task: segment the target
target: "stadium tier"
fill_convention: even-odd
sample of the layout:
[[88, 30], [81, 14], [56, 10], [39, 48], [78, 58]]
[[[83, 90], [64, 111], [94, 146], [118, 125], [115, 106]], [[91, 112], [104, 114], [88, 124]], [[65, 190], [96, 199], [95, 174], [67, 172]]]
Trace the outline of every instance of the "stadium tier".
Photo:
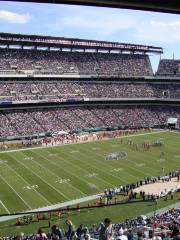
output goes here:
[[53, 132], [65, 130], [68, 131], [78, 129], [98, 128], [103, 127], [137, 128], [163, 127], [167, 125], [167, 119], [171, 117], [177, 118], [178, 120], [177, 126], [179, 127], [180, 111], [180, 106], [167, 106], [163, 108], [160, 106], [136, 106], [130, 105], [128, 106], [110, 106], [78, 107], [74, 107], [60, 108], [54, 109], [48, 108], [41, 110], [36, 109], [32, 110], [24, 110], [4, 111], [0, 113], [0, 136], [27, 136], [39, 133], [48, 132]]
[[79, 39], [66, 38], [43, 36], [25, 35], [4, 33], [0, 33], [0, 69], [2, 73], [10, 71], [17, 73], [26, 73], [28, 72], [32, 74], [71, 74], [92, 75], [117, 76], [121, 77], [126, 76], [152, 76], [153, 72], [149, 58], [148, 53], [154, 53], [158, 54], [163, 52], [162, 48], [150, 46], [113, 42]]
[[9, 49], [0, 49], [0, 69], [3, 71], [7, 71], [15, 69], [17, 73], [18, 72], [26, 72], [32, 70], [36, 73], [65, 74], [73, 74], [92, 75], [119, 76], [121, 77], [126, 76], [152, 76], [153, 73], [148, 55], [132, 54], [103, 53], [87, 52], [86, 53], [80, 52], [46, 51], [39, 50]]
[[162, 61], [161, 59], [158, 67], [157, 75], [165, 76], [169, 76], [180, 75], [180, 60], [167, 59], [163, 59]]
[[100, 79], [95, 82], [81, 81], [77, 81], [76, 79], [69, 81], [56, 80], [46, 81], [37, 81], [30, 79], [31, 80], [19, 82], [15, 80], [11, 81], [6, 81], [0, 82], [0, 101], [17, 101], [38, 100], [45, 99], [49, 100], [53, 98], [58, 99], [72, 98], [76, 99], [80, 98], [165, 98], [180, 99], [180, 84], [174, 83], [153, 83], [153, 81], [149, 82], [126, 82], [120, 81], [114, 82], [110, 81], [106, 81], [103, 83]]

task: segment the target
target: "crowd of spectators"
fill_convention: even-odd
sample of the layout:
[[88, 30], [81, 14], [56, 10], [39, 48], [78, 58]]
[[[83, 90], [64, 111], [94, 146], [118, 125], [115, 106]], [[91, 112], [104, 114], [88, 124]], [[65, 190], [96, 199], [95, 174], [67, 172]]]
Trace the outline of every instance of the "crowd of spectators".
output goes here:
[[162, 59], [162, 61], [161, 59], [158, 67], [157, 74], [157, 75], [168, 76], [179, 75], [180, 73], [180, 60], [168, 59]]
[[[136, 218], [131, 220], [127, 219], [123, 223], [117, 224], [113, 224], [112, 227], [115, 238], [113, 238], [119, 240], [128, 239], [126, 240], [133, 239], [139, 239], [137, 240], [148, 239], [158, 240], [165, 239], [180, 239], [180, 233], [179, 229], [180, 225], [180, 208], [175, 208], [177, 209], [172, 209], [165, 212], [161, 214], [156, 214], [150, 217], [146, 216]], [[124, 237], [121, 236], [124, 235]]]
[[9, 82], [0, 82], [0, 101], [6, 101], [10, 100], [14, 101], [33, 100], [38, 100], [45, 99], [49, 100], [56, 99], [62, 99], [83, 97], [88, 98], [154, 98], [173, 98], [180, 99], [180, 84], [175, 84], [145, 83], [140, 83], [110, 82], [86, 82], [70, 81], [72, 82], [64, 81], [48, 81], [38, 82], [34, 81], [26, 82]]
[[[163, 109], [161, 107], [121, 106], [114, 106], [112, 107], [81, 107], [52, 109], [48, 109], [12, 111], [6, 111], [0, 112], [0, 136], [20, 136], [31, 135], [45, 132], [68, 131], [76, 129], [104, 127], [127, 127], [131, 128], [142, 127], [149, 127], [166, 125], [168, 117], [174, 117], [179, 119], [180, 111], [179, 107], [170, 107], [168, 106]], [[110, 76], [116, 74], [120, 76], [151, 76], [153, 73], [148, 55], [107, 53], [83, 52], [70, 52], [18, 49], [1, 49], [0, 54], [0, 70], [31, 71], [48, 71], [52, 73], [75, 73], [87, 75], [91, 73]], [[59, 100], [74, 98], [150, 98], [174, 98], [178, 99], [180, 95], [180, 84], [160, 83], [147, 83], [115, 81], [96, 81], [50, 81], [35, 81], [31, 79], [23, 82], [13, 81], [2, 81], [0, 84], [0, 102], [9, 101], [50, 100]]]
[[0, 54], [0, 70], [9, 70], [13, 69], [19, 72], [30, 70], [41, 73], [68, 74], [96, 75], [113, 76], [152, 76], [153, 73], [150, 61], [148, 55], [136, 54], [99, 53], [91, 52], [76, 52], [35, 50], [13, 49], [1, 49]]
[[161, 106], [136, 106], [133, 105], [129, 106], [119, 106], [77, 107], [57, 108], [53, 109], [48, 108], [44, 109], [21, 110], [7, 111], [0, 112], [0, 136], [23, 136], [36, 134], [44, 132], [71, 131], [69, 130], [82, 129], [102, 127], [118, 127], [137, 128], [142, 127], [142, 128], [163, 126], [167, 126], [167, 121], [169, 117], [173, 117], [178, 119], [177, 127], [180, 126], [179, 120], [180, 118], [180, 107], [178, 106], [170, 107], [172, 106], [167, 106], [162, 108]]
[[171, 209], [164, 211], [160, 213], [156, 213], [151, 216], [139, 216], [133, 219], [127, 219], [120, 223], [113, 223], [109, 218], [105, 218], [101, 223], [97, 225], [95, 224], [91, 227], [87, 227], [83, 224], [81, 224], [77, 227], [73, 224], [71, 220], [66, 220], [65, 222], [67, 226], [65, 229], [55, 225], [51, 227], [48, 233], [45, 233], [42, 228], [38, 229], [37, 234], [25, 235], [22, 233], [16, 236], [17, 237], [12, 236], [4, 237], [3, 240], [48, 240], [46, 239], [55, 240], [73, 240], [88, 240], [92, 239], [107, 240], [172, 240], [180, 240], [180, 208], [171, 208]]

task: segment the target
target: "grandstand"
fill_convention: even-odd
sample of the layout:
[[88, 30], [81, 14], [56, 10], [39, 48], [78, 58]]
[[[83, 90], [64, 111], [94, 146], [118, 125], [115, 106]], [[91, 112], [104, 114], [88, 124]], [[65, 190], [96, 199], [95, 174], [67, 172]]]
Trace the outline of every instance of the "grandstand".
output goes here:
[[[21, 211], [34, 210], [38, 211], [48, 203], [51, 207], [62, 202], [98, 193], [107, 187], [114, 187], [122, 183], [123, 195], [127, 190], [127, 196], [123, 200], [132, 200], [130, 192], [140, 185], [164, 181], [164, 174], [168, 173], [165, 177], [179, 181], [179, 164], [178, 160], [180, 155], [178, 146], [179, 136], [176, 132], [153, 132], [152, 129], [165, 129], [172, 128], [178, 130], [180, 126], [180, 87], [179, 60], [161, 60], [156, 75], [152, 69], [149, 54], [163, 54], [163, 49], [159, 47], [112, 42], [56, 37], [0, 33], [0, 149], [42, 146], [44, 150], [32, 148], [26, 151], [7, 151], [1, 152], [0, 163], [0, 175], [3, 193], [0, 199], [0, 213], [9, 215], [12, 211]], [[167, 235], [177, 236], [177, 229], [172, 227], [172, 223], [179, 218], [179, 208], [176, 207], [159, 215], [154, 214], [144, 219], [143, 217], [125, 221], [112, 225], [113, 239], [131, 239], [135, 236], [142, 240], [144, 231], [157, 229], [155, 235], [164, 239], [162, 228], [166, 225]], [[79, 232], [79, 238], [83, 235], [82, 239], [99, 238], [102, 229], [95, 227], [90, 230], [90, 235], [84, 227]], [[69, 148], [50, 148], [62, 144], [104, 140], [118, 137], [123, 138], [105, 142], [89, 143], [84, 151], [84, 145], [79, 144]], [[114, 153], [117, 146], [121, 146], [123, 151], [116, 151], [126, 153], [123, 160], [100, 162], [107, 156]], [[64, 234], [58, 229], [52, 230], [48, 238], [53, 239], [60, 239], [65, 238]], [[163, 138], [166, 142], [166, 147], [153, 147], [152, 141], [160, 142]], [[75, 232], [70, 221], [66, 221], [72, 235], [66, 237], [70, 240]], [[36, 239], [37, 235], [24, 236], [24, 239]], [[154, 194], [146, 199], [154, 204]], [[137, 205], [144, 200], [145, 195], [140, 195]], [[10, 200], [5, 204], [7, 191]], [[164, 156], [164, 148], [167, 154], [168, 162]], [[129, 137], [132, 133], [141, 135]], [[29, 217], [23, 224], [29, 223]], [[169, 196], [174, 191], [168, 191]], [[128, 137], [127, 141], [122, 137]], [[45, 233], [43, 239], [47, 239]], [[62, 174], [61, 179], [58, 172]], [[105, 224], [110, 221], [106, 219]]]
[[[1, 137], [35, 135], [46, 132], [67, 131], [78, 129], [82, 129], [102, 127], [110, 127], [129, 128], [167, 126], [167, 118], [171, 117], [179, 118], [179, 106], [180, 82], [177, 76], [173, 79], [168, 78], [162, 59], [157, 73], [154, 77], [148, 53], [152, 53], [159, 54], [163, 52], [162, 48], [150, 46], [77, 39], [51, 37], [45, 36], [23, 35], [18, 34], [0, 33], [0, 39], [1, 48], [0, 53], [0, 87], [1, 130], [0, 128]], [[159, 111], [161, 107], [167, 101], [167, 108], [162, 111]], [[3, 126], [3, 122], [6, 122], [7, 129]], [[131, 116], [127, 121], [127, 116]], [[137, 121], [131, 121], [135, 119], [136, 117]], [[176, 127], [179, 127], [179, 121]], [[128, 110], [129, 114], [125, 114]]]
[[1, 114], [1, 127], [0, 131], [1, 137], [12, 136], [35, 136], [40, 133], [64, 131], [70, 131], [79, 129], [86, 131], [87, 129], [106, 128], [110, 127], [111, 128], [127, 129], [136, 128], [167, 128], [167, 119], [173, 116], [173, 117], [178, 119], [177, 126], [179, 128], [180, 106], [168, 106], [164, 109], [157, 105], [152, 106], [136, 105], [130, 105], [132, 104], [125, 105], [121, 103], [117, 106], [110, 103], [105, 106], [95, 106], [93, 102], [91, 102], [91, 106], [86, 106], [86, 104], [82, 107], [74, 106], [55, 108], [44, 107], [44, 109], [36, 109], [16, 110], [10, 111], [4, 110]]
[[179, 60], [169, 59], [162, 59], [159, 64], [158, 71], [157, 70], [157, 75], [168, 76], [175, 76], [180, 74], [180, 62]]

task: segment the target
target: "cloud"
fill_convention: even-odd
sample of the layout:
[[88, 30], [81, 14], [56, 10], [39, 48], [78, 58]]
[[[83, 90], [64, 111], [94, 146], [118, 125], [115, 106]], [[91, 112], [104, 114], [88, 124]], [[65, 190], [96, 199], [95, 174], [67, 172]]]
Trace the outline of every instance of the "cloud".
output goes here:
[[151, 21], [151, 25], [153, 26], [160, 27], [167, 29], [167, 28], [170, 29], [170, 28], [176, 30], [177, 30], [178, 27], [180, 27], [180, 21], [169, 22], [157, 21]]
[[112, 14], [106, 10], [103, 9], [102, 11], [94, 9], [87, 10], [82, 8], [81, 12], [77, 11], [74, 11], [74, 14], [70, 14], [69, 16], [65, 16], [58, 20], [57, 19], [54, 25], [55, 28], [65, 29], [69, 28], [68, 29], [72, 28], [77, 30], [78, 31], [82, 31], [91, 32], [95, 34], [93, 35], [108, 35], [108, 36], [118, 32], [122, 30], [126, 30], [132, 28], [135, 26], [136, 22], [134, 18], [123, 13], [118, 13], [114, 11], [113, 14]]
[[151, 21], [138, 24], [134, 32], [134, 37], [136, 40], [147, 41], [157, 42], [164, 43], [172, 43], [180, 41], [180, 21], [157, 21], [151, 20]]
[[24, 14], [20, 14], [8, 11], [2, 10], [0, 12], [0, 23], [1, 21], [10, 23], [14, 24], [16, 23], [20, 24], [24, 24], [28, 22], [30, 19], [30, 14], [28, 13]]

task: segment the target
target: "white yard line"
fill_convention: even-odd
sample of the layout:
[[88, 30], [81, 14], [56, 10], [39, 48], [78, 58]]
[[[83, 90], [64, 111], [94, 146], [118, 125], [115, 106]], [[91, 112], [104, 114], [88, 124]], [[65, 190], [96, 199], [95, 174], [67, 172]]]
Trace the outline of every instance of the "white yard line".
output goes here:
[[[49, 173], [55, 176], [55, 177], [59, 178], [59, 176], [57, 175], [49, 169], [44, 166], [38, 162], [34, 161], [35, 160], [31, 160], [36, 164], [37, 164], [41, 167], [45, 169], [46, 171], [51, 172]], [[48, 158], [47, 158], [41, 154], [39, 153], [34, 153], [40, 156], [42, 157], [40, 158], [43, 158], [48, 162], [54, 165], [58, 168], [60, 167], [58, 165], [53, 163], [53, 162], [48, 160]], [[79, 189], [73, 186], [72, 184], [68, 183], [67, 183], [70, 187], [75, 189], [77, 191], [81, 193], [82, 195], [86, 196], [86, 194]], [[83, 180], [77, 177], [77, 176], [75, 177], [81, 180]], [[75, 175], [71, 173], [70, 173], [68, 174]], [[65, 171], [64, 168], [63, 171]], [[34, 152], [33, 150], [32, 152]]]
[[[10, 166], [7, 164], [5, 165], [12, 170], [14, 173], [15, 171], [15, 174], [23, 180], [27, 185], [31, 185], [32, 184], [28, 182], [19, 174]], [[51, 202], [47, 200], [44, 196], [35, 189], [33, 189], [42, 199], [43, 197], [43, 201], [44, 199], [46, 203], [51, 204]], [[14, 156], [13, 158], [16, 160], [16, 159]]]
[[[62, 161], [69, 164], [70, 164], [74, 167], [79, 168], [83, 172], [87, 171], [85, 172], [89, 173], [88, 171], [84, 169], [79, 166], [76, 165], [69, 161], [63, 160]], [[38, 153], [34, 153], [37, 154], [45, 159], [52, 164], [59, 168], [59, 166], [55, 163], [50, 161], [44, 156]], [[113, 185], [102, 179], [96, 176], [95, 179], [96, 177], [98, 181], [99, 180], [102, 182], [108, 183], [109, 184], [113, 187], [115, 187], [115, 185]], [[83, 181], [87, 184], [88, 184], [88, 180], [87, 182], [86, 180], [82, 178], [80, 179], [76, 174], [76, 178], [78, 178], [82, 181]], [[80, 159], [78, 158], [74, 158], [76, 157], [72, 156], [73, 159]], [[69, 174], [73, 175], [75, 175], [70, 172]], [[63, 169], [63, 170], [67, 172], [67, 171]], [[60, 158], [59, 155], [58, 158]], [[99, 190], [101, 190], [100, 188]], [[80, 191], [79, 189], [78, 191]]]
[[2, 200], [0, 200], [0, 204], [1, 204], [8, 214], [10, 214], [10, 212], [7, 207], [3, 204]]
[[[114, 177], [119, 179], [120, 181], [125, 183], [126, 185], [127, 183], [128, 182], [121, 177], [123, 176], [118, 176], [114, 174], [109, 173], [111, 172], [106, 173], [108, 172], [105, 173], [108, 174]], [[137, 181], [138, 177], [136, 177], [136, 176], [126, 172], [124, 172], [130, 176], [133, 176], [131, 177], [136, 178]], [[107, 163], [105, 162], [101, 162], [101, 165], [103, 165], [107, 167]], [[93, 158], [93, 161], [98, 163], [99, 165], [99, 161]], [[85, 151], [90, 153], [89, 154], [88, 156], [91, 156], [90, 151], [86, 149]], [[95, 154], [101, 157], [103, 156], [97, 153]], [[98, 168], [100, 172], [101, 171], [103, 170], [96, 167], [97, 170]], [[87, 155], [86, 154], [81, 152], [81, 154]], [[104, 150], [102, 151], [106, 153]], [[113, 170], [113, 167], [112, 168]]]
[[[126, 168], [130, 167], [125, 164], [127, 163], [123, 164], [121, 161], [122, 169], [123, 167], [123, 172], [127, 175], [129, 175], [132, 179], [132, 176], [135, 180], [133, 181], [136, 181], [140, 178], [124, 170], [126, 166]], [[124, 177], [122, 177], [122, 171], [121, 174], [118, 175], [114, 174], [110, 174], [113, 175], [115, 177], [119, 178], [119, 180], [125, 184], [127, 184], [127, 180], [124, 180]], [[113, 170], [113, 166], [112, 169], [110, 170]], [[105, 165], [104, 162], [103, 164]]]
[[[10, 150], [0, 151], [0, 153], [13, 152], [25, 151], [39, 149], [48, 148], [61, 147], [67, 145], [73, 145], [85, 143], [94, 142], [101, 142], [100, 140], [96, 140], [94, 141], [84, 141], [76, 143], [63, 144], [59, 145], [47, 146], [34, 147], [30, 148], [26, 148], [18, 149]], [[133, 134], [128, 135], [115, 138], [114, 139], [125, 138], [139, 136], [147, 135], [152, 134], [156, 134], [166, 132], [170, 132], [167, 130], [164, 130], [160, 131], [147, 133]], [[103, 141], [108, 141], [113, 139], [104, 139], [102, 140], [101, 141]], [[173, 133], [175, 133], [174, 130]]]
[[[106, 171], [106, 170], [101, 169], [96, 166], [93, 165], [93, 166], [87, 162], [83, 163], [85, 162], [81, 160], [78, 158], [74, 158], [76, 159], [80, 162], [83, 162], [81, 163], [88, 165], [86, 166], [92, 167], [98, 171], [102, 173], [102, 172], [105, 173], [105, 174], [117, 179], [125, 183], [128, 183], [122, 179], [122, 177], [115, 175], [111, 174], [111, 173]], [[80, 152], [80, 154], [85, 156], [86, 157], [88, 156], [84, 153]], [[106, 163], [101, 162], [101, 165], [103, 165], [107, 166]], [[98, 161], [94, 159], [94, 162], [99, 163]], [[103, 181], [105, 182], [109, 184], [111, 183], [108, 182], [104, 180]], [[113, 187], [118, 187], [116, 186], [112, 184], [111, 184]], [[91, 154], [88, 155], [91, 156]]]
[[0, 175], [0, 178], [11, 188], [14, 192], [24, 203], [29, 209], [32, 209], [30, 205], [25, 201], [13, 187]]
[[[42, 181], [48, 185], [58, 193], [66, 199], [69, 200], [69, 198], [64, 194], [57, 189], [49, 183], [43, 178], [41, 177], [37, 174], [24, 164], [23, 165], [22, 161], [15, 160], [21, 165], [22, 165], [31, 172], [39, 178], [42, 180], [40, 181]], [[26, 156], [25, 153], [24, 155]]]
[[[63, 162], [66, 164], [68, 163], [69, 164], [73, 166], [73, 168], [78, 168], [83, 172], [87, 171], [85, 172], [89, 173], [87, 170], [82, 168], [78, 165], [73, 164], [71, 161], [62, 160], [64, 159], [61, 158], [63, 157], [58, 156], [58, 160], [59, 159], [61, 159], [63, 159], [60, 161]], [[83, 182], [88, 185], [90, 183], [83, 178], [83, 177], [81, 178], [76, 175], [71, 173], [71, 172], [64, 169], [63, 170], [63, 171], [71, 175], [75, 175], [75, 177], [79, 179]], [[57, 164], [53, 162], [50, 163], [52, 164], [59, 168], [58, 164]], [[101, 189], [97, 188], [97, 189], [101, 191]], [[64, 154], [66, 155], [65, 152]], [[57, 159], [57, 156], [55, 156], [56, 157]], [[74, 159], [76, 159], [75, 157]]]
[[[140, 179], [134, 175], [131, 175], [133, 174], [126, 172], [128, 171], [124, 171], [125, 174], [130, 176], [134, 178], [136, 178], [136, 180]], [[117, 176], [120, 180], [126, 184], [127, 184], [127, 181], [123, 180], [124, 178], [121, 177], [123, 176], [118, 177], [117, 175], [113, 175], [113, 176]], [[101, 150], [103, 150], [104, 153], [107, 154], [109, 153], [107, 151], [106, 153], [102, 147]], [[95, 154], [101, 157], [103, 156], [97, 153]], [[90, 154], [90, 151], [86, 149], [85, 151], [89, 152]], [[126, 163], [125, 166], [124, 164], [123, 167], [124, 169], [124, 165], [125, 167], [127, 167]], [[108, 163], [103, 163], [105, 165]], [[95, 160], [97, 163], [99, 162]], [[122, 161], [121, 163], [122, 165], [123, 163]], [[112, 169], [113, 171], [113, 166]], [[102, 165], [102, 162], [101, 163]], [[134, 165], [134, 162], [133, 163]]]
[[[91, 167], [95, 168], [94, 166], [93, 166], [90, 164], [86, 163], [78, 158], [79, 157], [75, 157], [75, 155], [73, 155], [70, 157], [81, 162], [84, 164], [85, 164]], [[108, 182], [97, 176], [93, 177], [100, 181], [110, 185], [113, 187], [117, 187], [116, 186]], [[87, 171], [85, 172], [90, 173], [88, 171], [84, 169], [79, 166], [75, 166], [79, 168], [84, 172]], [[67, 162], [72, 165], [76, 165], [72, 163], [71, 163], [68, 161], [64, 160], [64, 162], [66, 162], [67, 164]], [[101, 171], [103, 170], [99, 170], [100, 169], [98, 168], [96, 167], [96, 170], [97, 168], [99, 172], [100, 171]], [[80, 154], [83, 154], [81, 151]], [[68, 155], [66, 153], [63, 154]]]
[[[126, 162], [129, 161], [127, 162], [133, 163], [127, 166], [128, 165], [124, 165], [128, 168], [130, 168], [136, 171], [137, 172], [142, 173], [144, 176], [144, 171], [142, 171], [138, 168], [134, 167], [131, 166], [134, 166], [135, 162], [131, 160], [127, 159]], [[128, 174], [134, 177], [135, 179], [136, 177], [137, 176], [128, 173], [126, 172]], [[146, 173], [148, 173], [151, 177], [152, 174], [151, 173], [146, 171]], [[147, 168], [151, 168], [149, 169], [153, 170], [153, 168], [145, 166]], [[96, 153], [97, 155], [102, 156], [100, 154]], [[89, 152], [89, 150], [85, 150], [88, 152]], [[104, 150], [102, 151], [105, 152], [107, 154]], [[138, 180], [138, 177], [137, 178]]]

